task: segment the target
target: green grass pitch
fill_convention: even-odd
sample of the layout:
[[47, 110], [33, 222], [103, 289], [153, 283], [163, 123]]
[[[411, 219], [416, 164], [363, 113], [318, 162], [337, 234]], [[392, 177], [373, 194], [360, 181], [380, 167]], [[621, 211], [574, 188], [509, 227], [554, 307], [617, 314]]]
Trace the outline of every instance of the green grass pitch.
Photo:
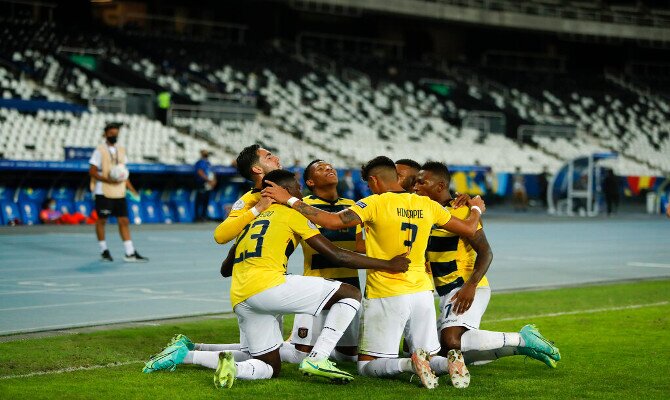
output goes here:
[[[527, 292], [494, 294], [482, 324], [482, 330], [516, 331], [526, 323], [536, 323], [542, 333], [558, 345], [564, 358], [554, 371], [536, 361], [518, 356], [471, 368], [472, 382], [467, 390], [458, 390], [448, 385], [446, 377], [440, 378], [440, 387], [431, 391], [419, 387], [417, 379], [405, 374], [392, 379], [377, 379], [358, 377], [349, 385], [335, 385], [314, 377], [308, 378], [299, 374], [295, 365], [284, 364], [280, 378], [266, 381], [237, 381], [231, 390], [215, 389], [212, 381], [213, 371], [195, 366], [179, 366], [175, 372], [140, 373], [144, 360], [157, 351], [176, 333], [184, 333], [197, 342], [222, 343], [238, 341], [236, 319], [210, 319], [194, 322], [122, 329], [0, 343], [0, 399], [33, 399], [46, 398], [69, 399], [208, 399], [219, 398], [242, 399], [248, 398], [287, 399], [379, 399], [468, 398], [487, 399], [528, 398], [573, 399], [596, 398], [627, 399], [670, 399], [670, 280], [664, 280]], [[344, 363], [342, 368], [355, 373], [355, 365]], [[291, 320], [286, 318], [287, 331]]]

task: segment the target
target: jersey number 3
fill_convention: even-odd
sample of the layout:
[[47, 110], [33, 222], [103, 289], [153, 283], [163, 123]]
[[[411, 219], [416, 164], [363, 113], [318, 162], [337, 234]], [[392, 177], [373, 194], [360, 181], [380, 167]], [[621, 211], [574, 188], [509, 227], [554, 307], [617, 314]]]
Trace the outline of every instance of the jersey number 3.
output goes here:
[[402, 223], [401, 225], [401, 229], [402, 231], [409, 230], [408, 236], [408, 240], [404, 240], [404, 245], [410, 248], [416, 239], [418, 231], [418, 226], [414, 224], [408, 223]]
[[240, 243], [250, 230], [259, 226], [262, 227], [258, 233], [252, 233], [248, 238], [252, 240], [256, 240], [256, 246], [254, 251], [250, 252], [246, 249], [240, 252], [241, 253], [234, 258], [234, 263], [238, 263], [246, 259], [256, 257], [260, 257], [262, 252], [262, 247], [264, 238], [263, 237], [269, 227], [270, 221], [266, 220], [259, 220], [251, 224], [247, 225], [237, 241]]

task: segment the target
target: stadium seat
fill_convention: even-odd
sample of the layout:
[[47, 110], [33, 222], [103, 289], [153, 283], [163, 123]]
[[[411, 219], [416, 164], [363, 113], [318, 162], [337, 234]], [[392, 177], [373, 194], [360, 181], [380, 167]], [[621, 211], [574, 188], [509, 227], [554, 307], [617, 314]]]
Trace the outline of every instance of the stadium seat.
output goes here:
[[207, 209], [207, 215], [209, 219], [216, 220], [222, 220], [223, 218], [223, 212], [224, 214], [223, 206], [222, 204], [212, 199], [210, 199]]
[[23, 223], [22, 220], [22, 216], [19, 211], [19, 209], [15, 203], [10, 201], [2, 201], [0, 204], [2, 216], [4, 223], [8, 225], [18, 222], [19, 224]]
[[[74, 204], [71, 200], [63, 199], [57, 199], [56, 201], [56, 205], [57, 209], [61, 211], [63, 213], [73, 213], [78, 211]], [[87, 215], [89, 214], [85, 214], [83, 215]]]
[[161, 203], [160, 210], [161, 210], [160, 215], [162, 219], [161, 220], [162, 223], [171, 224], [177, 222], [174, 211], [173, 210], [170, 206], [169, 203]]
[[52, 198], [56, 200], [63, 200], [71, 202], [75, 201], [75, 192], [72, 188], [66, 187], [59, 187], [51, 190], [47, 197]]
[[131, 224], [138, 225], [142, 224], [143, 220], [142, 219], [141, 203], [133, 201], [128, 201], [127, 205], [128, 207], [128, 217]]
[[79, 200], [81, 201], [76, 201], [74, 204], [76, 213], [77, 212], [81, 212], [80, 213], [86, 216], [90, 216], [92, 211], [94, 210], [94, 203], [91, 201], [83, 200]]
[[38, 204], [42, 204], [47, 196], [47, 190], [43, 188], [38, 188], [27, 187], [23, 188], [20, 188], [18, 194], [17, 202], [20, 204], [27, 202]]
[[156, 202], [143, 199], [141, 206], [141, 212], [142, 218], [144, 223], [157, 223], [164, 222], [161, 213], [161, 209]]
[[171, 202], [175, 211], [176, 220], [181, 223], [189, 223], [193, 222], [193, 216], [190, 205], [184, 201], [179, 200]]
[[39, 224], [40, 220], [39, 216], [40, 210], [39, 206], [36, 203], [27, 201], [19, 203], [19, 206], [23, 224], [28, 225], [32, 225]]
[[10, 187], [0, 186], [0, 201], [12, 201], [14, 197], [15, 189]]

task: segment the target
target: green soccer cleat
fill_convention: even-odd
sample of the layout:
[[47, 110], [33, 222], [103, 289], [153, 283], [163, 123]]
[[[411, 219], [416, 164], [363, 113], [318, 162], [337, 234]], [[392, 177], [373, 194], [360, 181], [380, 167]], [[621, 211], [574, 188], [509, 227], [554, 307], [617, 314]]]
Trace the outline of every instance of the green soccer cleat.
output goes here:
[[188, 349], [190, 351], [194, 350], [195, 345], [186, 335], [180, 334], [176, 334], [171, 340], [168, 344], [167, 347], [168, 347], [175, 344], [179, 342], [183, 343]]
[[346, 383], [353, 381], [354, 377], [350, 373], [341, 370], [335, 367], [336, 364], [326, 358], [318, 361], [313, 358], [309, 357], [303, 359], [299, 365], [299, 369], [304, 375], [311, 376], [316, 375], [341, 383]]
[[189, 350], [181, 341], [168, 346], [164, 350], [150, 358], [143, 369], [143, 373], [149, 373], [161, 370], [167, 370], [171, 372], [175, 370], [177, 365], [182, 363]]
[[546, 354], [527, 347], [518, 347], [518, 353], [542, 362], [551, 368], [557, 368], [557, 362]]
[[218, 364], [214, 377], [214, 385], [218, 388], [231, 388], [233, 385], [236, 378], [237, 369], [232, 352], [227, 351], [225, 352], [220, 352]]
[[531, 324], [524, 326], [520, 331], [521, 336], [525, 342], [525, 347], [546, 354], [555, 361], [559, 361], [561, 358], [559, 349], [540, 334], [535, 325]]

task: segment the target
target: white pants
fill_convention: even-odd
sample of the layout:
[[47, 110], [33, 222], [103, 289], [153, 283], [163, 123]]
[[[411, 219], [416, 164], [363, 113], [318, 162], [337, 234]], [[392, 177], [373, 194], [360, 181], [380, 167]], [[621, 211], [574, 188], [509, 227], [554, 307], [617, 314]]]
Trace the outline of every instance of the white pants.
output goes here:
[[249, 349], [242, 348], [243, 351], [247, 350], [252, 356], [258, 356], [275, 350], [281, 345], [283, 339], [277, 317], [281, 315], [299, 313], [314, 315], [319, 314], [330, 299], [339, 288], [342, 283], [321, 278], [290, 275], [286, 277], [286, 282], [257, 294], [236, 305], [234, 311], [238, 318], [241, 338], [243, 336]]
[[461, 326], [470, 329], [479, 329], [482, 317], [486, 310], [491, 296], [491, 291], [490, 287], [480, 287], [476, 288], [475, 296], [471, 306], [464, 314], [456, 315], [453, 311], [453, 304], [450, 299], [461, 289], [458, 287], [449, 292], [448, 294], [440, 297], [440, 314], [438, 318], [438, 331], [451, 327]]
[[[293, 329], [291, 337], [291, 343], [299, 345], [314, 346], [318, 337], [324, 326], [328, 311], [326, 309], [316, 316], [305, 314], [295, 314]], [[345, 331], [342, 337], [338, 343], [338, 346], [354, 347], [358, 346], [358, 342], [360, 319], [358, 314], [352, 321]]]
[[435, 329], [436, 321], [433, 291], [425, 291], [417, 293], [383, 298], [363, 299], [363, 315], [361, 320], [359, 348], [359, 353], [382, 358], [397, 358], [398, 354], [400, 341], [404, 331], [412, 347], [411, 351], [421, 348], [431, 354], [435, 354], [440, 350], [440, 346], [437, 333]]

